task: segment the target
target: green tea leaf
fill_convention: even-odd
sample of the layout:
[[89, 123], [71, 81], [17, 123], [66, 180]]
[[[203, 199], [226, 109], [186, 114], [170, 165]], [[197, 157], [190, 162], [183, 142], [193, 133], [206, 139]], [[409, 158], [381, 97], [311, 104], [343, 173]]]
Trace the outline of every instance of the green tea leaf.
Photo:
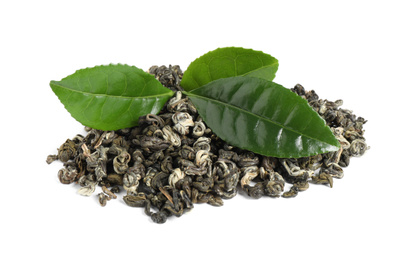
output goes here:
[[227, 47], [225, 48], [219, 48], [200, 57], [191, 63], [185, 72], [181, 81], [181, 86], [187, 91], [203, 86], [212, 81], [222, 78], [241, 76], [249, 76], [261, 78], [272, 81], [278, 68], [278, 60], [271, 56], [260, 51], [255, 51], [251, 49], [247, 49], [235, 47]]
[[316, 154], [339, 150], [340, 145], [330, 129], [325, 122], [309, 105], [307, 101], [289, 90], [273, 82], [258, 78], [246, 77], [233, 77], [214, 81], [204, 86], [185, 93], [191, 100], [196, 107], [200, 115], [209, 127], [222, 139], [231, 145], [263, 155], [284, 158], [294, 158], [311, 156]]
[[172, 91], [164, 87], [151, 75], [133, 66], [119, 64], [115, 65], [111, 64], [106, 66], [97, 66], [76, 71], [75, 73], [59, 81], [51, 81], [49, 85], [68, 111], [75, 119], [84, 125], [97, 129], [104, 130], [115, 130], [130, 127], [137, 125], [139, 116], [145, 115], [149, 113], [157, 114], [162, 108], [167, 100], [173, 95]]

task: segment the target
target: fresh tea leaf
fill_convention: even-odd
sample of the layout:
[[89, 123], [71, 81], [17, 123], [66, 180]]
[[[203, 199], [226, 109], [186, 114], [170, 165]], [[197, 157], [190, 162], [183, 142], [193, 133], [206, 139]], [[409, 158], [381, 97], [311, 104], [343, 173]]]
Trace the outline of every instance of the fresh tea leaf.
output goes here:
[[261, 78], [272, 81], [278, 68], [278, 60], [271, 56], [260, 51], [235, 47], [228, 47], [224, 48], [219, 48], [204, 55], [198, 58], [190, 64], [184, 74], [180, 85], [187, 91], [203, 86], [212, 81], [222, 78], [241, 76], [249, 76]]
[[61, 102], [72, 116], [83, 125], [102, 130], [115, 130], [130, 127], [137, 125], [139, 116], [145, 115], [149, 113], [157, 114], [162, 108], [167, 100], [173, 95], [172, 91], [164, 87], [151, 75], [133, 66], [119, 64], [115, 65], [111, 64], [106, 66], [97, 66], [76, 71], [75, 73], [59, 81], [51, 81], [50, 86]]
[[263, 155], [284, 158], [298, 158], [338, 150], [340, 144], [324, 121], [309, 105], [307, 101], [289, 90], [273, 82], [258, 78], [246, 77], [232, 77], [218, 80], [186, 93], [196, 107], [200, 115], [215, 134], [231, 145]]

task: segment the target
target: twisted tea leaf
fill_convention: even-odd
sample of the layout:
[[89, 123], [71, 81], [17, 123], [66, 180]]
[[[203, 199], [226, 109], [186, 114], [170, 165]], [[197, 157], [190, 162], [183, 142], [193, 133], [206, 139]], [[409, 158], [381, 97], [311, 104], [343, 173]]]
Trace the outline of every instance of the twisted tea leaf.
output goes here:
[[213, 131], [221, 138], [229, 144], [267, 156], [286, 158], [295, 158], [313, 155], [338, 150], [339, 143], [325, 122], [309, 105], [306, 100], [278, 84], [260, 78], [244, 77], [233, 77], [214, 81], [200, 88], [185, 93], [191, 100], [196, 107], [200, 115]]
[[137, 125], [139, 116], [145, 115], [150, 113], [157, 114], [162, 108], [167, 100], [173, 95], [172, 91], [164, 87], [151, 75], [133, 66], [119, 64], [115, 65], [111, 64], [106, 66], [97, 66], [76, 71], [75, 73], [59, 81], [51, 81], [49, 85], [68, 111], [75, 119], [84, 125], [93, 128], [103, 130], [114, 130], [126, 128]]
[[198, 58], [189, 65], [182, 78], [181, 85], [186, 91], [189, 91], [202, 86], [212, 81], [222, 78], [241, 76], [249, 76], [261, 78], [272, 81], [278, 68], [278, 60], [271, 56], [260, 51], [255, 51], [251, 49], [247, 49], [235, 47], [227, 47], [225, 48], [219, 48], [204, 55]]

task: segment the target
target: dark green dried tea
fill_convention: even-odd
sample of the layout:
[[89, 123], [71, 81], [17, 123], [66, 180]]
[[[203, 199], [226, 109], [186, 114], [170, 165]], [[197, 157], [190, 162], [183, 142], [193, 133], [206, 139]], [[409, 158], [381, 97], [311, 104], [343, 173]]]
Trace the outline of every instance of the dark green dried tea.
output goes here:
[[[152, 66], [149, 71], [162, 85], [176, 92], [157, 115], [147, 114], [140, 117], [136, 126], [110, 131], [105, 131], [86, 127], [87, 132], [85, 136], [78, 135], [74, 138], [65, 142], [58, 150], [58, 154], [48, 156], [47, 164], [59, 159], [65, 166], [59, 171], [58, 176], [61, 183], [66, 184], [75, 183], [80, 185], [79, 194], [86, 196], [94, 194], [96, 187], [100, 186], [102, 191], [98, 195], [99, 204], [104, 207], [107, 202], [117, 198], [121, 187], [127, 192], [123, 197], [124, 202], [131, 207], [143, 207], [146, 214], [156, 223], [163, 223], [171, 216], [181, 216], [187, 211], [192, 209], [196, 203], [207, 203], [214, 206], [223, 206], [223, 200], [235, 197], [240, 189], [249, 196], [256, 199], [265, 196], [290, 198], [309, 188], [309, 183], [333, 186], [333, 178], [343, 178], [343, 167], [348, 167], [351, 157], [360, 156], [369, 148], [363, 136], [366, 120], [356, 116], [349, 110], [339, 108], [344, 103], [340, 100], [333, 102], [319, 98], [315, 91], [306, 91], [301, 85], [297, 85], [291, 90], [305, 100], [322, 119], [340, 144], [338, 150], [299, 158], [279, 158], [267, 156], [233, 146], [220, 138], [208, 126], [200, 115], [191, 99], [183, 93], [180, 84], [183, 74], [179, 66]], [[285, 185], [290, 185], [290, 190], [284, 191]]]

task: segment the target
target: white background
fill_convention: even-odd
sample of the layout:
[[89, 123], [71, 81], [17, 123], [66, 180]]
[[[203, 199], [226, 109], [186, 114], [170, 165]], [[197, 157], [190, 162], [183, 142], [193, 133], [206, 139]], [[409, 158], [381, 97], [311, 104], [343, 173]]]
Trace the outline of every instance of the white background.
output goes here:
[[[0, 259], [107, 259], [147, 258], [165, 259], [374, 259], [419, 259], [419, 142], [418, 113], [420, 54], [419, 26], [420, 20], [418, 1], [262, 1], [104, 1], [2, 1], [0, 5], [0, 55], [1, 67], [0, 88], [1, 138]], [[371, 148], [363, 157], [352, 159], [343, 179], [334, 181], [334, 188], [314, 185], [294, 199], [266, 198], [255, 200], [239, 195], [217, 208], [206, 204], [198, 205], [190, 212], [179, 218], [172, 217], [163, 225], [153, 224], [141, 209], [126, 206], [121, 197], [100, 208], [95, 195], [89, 198], [78, 195], [75, 186], [60, 184], [56, 176], [61, 163], [45, 164], [46, 155], [54, 153], [65, 140], [83, 132], [82, 126], [69, 115], [49, 87], [49, 80], [59, 80], [81, 68], [110, 63], [125, 63], [147, 70], [151, 65], [178, 64], [185, 70], [191, 61], [209, 51], [226, 46], [237, 46], [261, 50], [277, 58], [280, 64], [275, 81], [289, 88], [298, 83], [317, 92], [321, 98], [345, 100], [343, 107], [368, 120], [365, 136]]]

